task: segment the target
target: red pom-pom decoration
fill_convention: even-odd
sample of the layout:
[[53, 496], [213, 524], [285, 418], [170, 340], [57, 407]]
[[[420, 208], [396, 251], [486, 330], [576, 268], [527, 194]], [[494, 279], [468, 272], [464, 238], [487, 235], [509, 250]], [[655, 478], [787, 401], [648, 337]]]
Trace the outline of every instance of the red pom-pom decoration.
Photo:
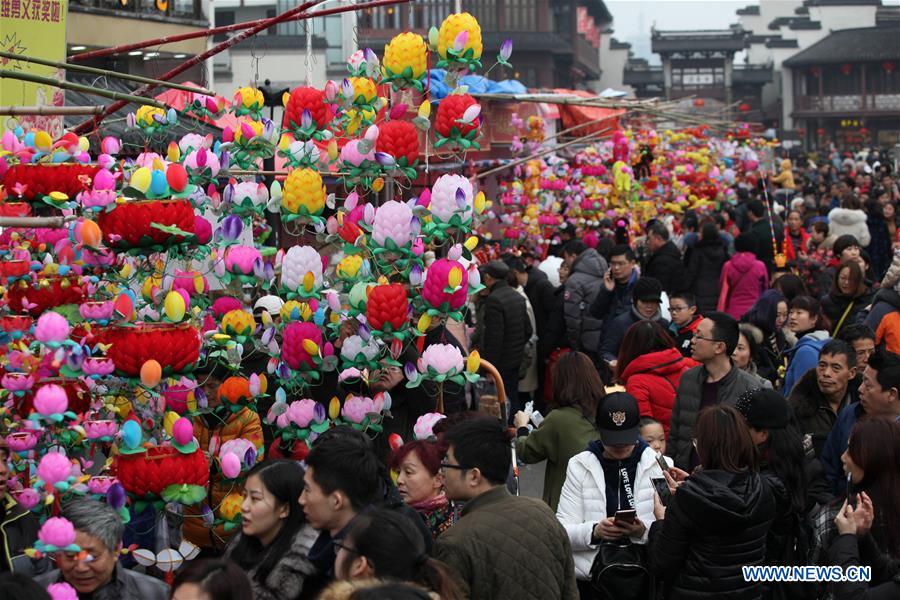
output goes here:
[[195, 485], [203, 487], [207, 486], [209, 481], [209, 462], [199, 447], [194, 453], [182, 453], [172, 446], [147, 448], [146, 453], [116, 455], [114, 467], [117, 478], [127, 492], [135, 498], [146, 499], [153, 499], [161, 497], [163, 490], [172, 485]]
[[317, 129], [324, 129], [328, 122], [328, 107], [324, 101], [324, 91], [314, 88], [301, 86], [292, 90], [285, 108], [283, 126], [292, 129], [300, 129], [302, 125], [302, 115], [304, 110], [308, 110]]
[[168, 227], [175, 227], [191, 235], [194, 234], [195, 215], [190, 202], [186, 200], [150, 200], [148, 201], [127, 202], [116, 206], [112, 211], [99, 214], [98, 222], [106, 244], [115, 248], [132, 248], [154, 246], [164, 246], [185, 241], [183, 236], [166, 232], [152, 226], [153, 223]]
[[10, 167], [3, 178], [3, 184], [8, 193], [13, 194], [17, 184], [24, 187], [21, 197], [28, 200], [38, 199], [53, 192], [61, 192], [67, 194], [72, 200], [80, 192], [88, 188], [91, 180], [100, 168], [97, 164], [66, 163], [50, 164], [36, 163], [20, 163]]
[[135, 327], [112, 327], [98, 330], [92, 337], [90, 344], [112, 344], [106, 355], [112, 359], [119, 373], [129, 377], [139, 377], [142, 365], [149, 360], [155, 360], [160, 364], [164, 375], [179, 373], [191, 368], [198, 361], [201, 342], [200, 333], [190, 325], [143, 324]]
[[[43, 279], [49, 283], [44, 286], [33, 287], [29, 285], [21, 286], [21, 282], [11, 286], [8, 291], [9, 306], [15, 312], [28, 312], [35, 317], [52, 308], [68, 304], [76, 304], [81, 302], [84, 294], [83, 289], [79, 286], [76, 278], [50, 277]], [[28, 308], [23, 307], [23, 300], [27, 300]]]
[[387, 285], [380, 285], [372, 288], [368, 296], [366, 317], [371, 327], [377, 330], [383, 330], [386, 324], [390, 325], [394, 331], [401, 329], [408, 319], [408, 300], [405, 287], [401, 284], [391, 284]]
[[412, 166], [417, 161], [419, 153], [419, 142], [418, 131], [410, 122], [399, 120], [392, 120], [379, 125], [379, 135], [376, 145], [376, 150], [390, 154], [399, 162], [404, 158], [406, 162], [400, 166]]
[[467, 124], [458, 122], [463, 116], [466, 110], [477, 102], [473, 97], [467, 94], [452, 94], [441, 100], [436, 114], [435, 127], [436, 132], [444, 138], [454, 138], [453, 127], [457, 128], [458, 134], [464, 136], [478, 129], [479, 119]]

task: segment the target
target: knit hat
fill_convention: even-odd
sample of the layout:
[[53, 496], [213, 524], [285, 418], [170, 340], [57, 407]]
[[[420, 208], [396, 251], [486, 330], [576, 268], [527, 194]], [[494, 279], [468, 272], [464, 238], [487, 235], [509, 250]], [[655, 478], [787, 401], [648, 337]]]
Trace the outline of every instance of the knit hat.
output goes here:
[[790, 420], [790, 408], [785, 398], [773, 389], [751, 389], [740, 396], [735, 405], [745, 418], [749, 426], [757, 430], [768, 429], [781, 429], [786, 428]]
[[652, 277], [642, 276], [637, 279], [632, 288], [632, 296], [635, 301], [640, 300], [646, 302], [661, 302], [662, 291], [662, 286], [658, 279]]
[[845, 234], [838, 237], [833, 244], [833, 255], [839, 259], [843, 251], [851, 247], [857, 247], [861, 248], [860, 242], [858, 240], [853, 234]]
[[509, 273], [509, 267], [503, 262], [499, 260], [492, 260], [480, 268], [482, 274], [486, 274], [489, 275], [495, 279], [501, 280], [506, 279]]
[[639, 431], [640, 413], [636, 399], [631, 395], [625, 392], [614, 392], [605, 396], [598, 405], [596, 414], [595, 425], [600, 434], [601, 442], [605, 445], [617, 445], [636, 444], [639, 438]]

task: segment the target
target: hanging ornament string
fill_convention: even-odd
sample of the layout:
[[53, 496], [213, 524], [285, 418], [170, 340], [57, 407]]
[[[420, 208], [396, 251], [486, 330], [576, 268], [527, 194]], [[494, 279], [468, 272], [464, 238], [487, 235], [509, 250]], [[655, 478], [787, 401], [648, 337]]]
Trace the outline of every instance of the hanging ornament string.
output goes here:
[[305, 37], [305, 85], [310, 87], [312, 76], [312, 32], [311, 20], [304, 21]]

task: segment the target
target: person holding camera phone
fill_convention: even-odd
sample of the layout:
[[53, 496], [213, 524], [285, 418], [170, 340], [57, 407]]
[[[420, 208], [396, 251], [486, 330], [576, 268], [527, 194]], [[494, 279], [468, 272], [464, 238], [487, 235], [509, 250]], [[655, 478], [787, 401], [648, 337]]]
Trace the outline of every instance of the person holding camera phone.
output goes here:
[[636, 544], [645, 544], [648, 526], [654, 521], [653, 510], [654, 488], [650, 478], [662, 477], [662, 472], [657, 460], [658, 454], [639, 437], [640, 415], [636, 399], [625, 392], [614, 392], [604, 397], [597, 406], [595, 424], [601, 439], [590, 443], [587, 450], [574, 456], [569, 462], [557, 510], [557, 517], [566, 530], [573, 550], [576, 575], [582, 598], [592, 598], [591, 581], [595, 559], [603, 543], [618, 543], [630, 541]]

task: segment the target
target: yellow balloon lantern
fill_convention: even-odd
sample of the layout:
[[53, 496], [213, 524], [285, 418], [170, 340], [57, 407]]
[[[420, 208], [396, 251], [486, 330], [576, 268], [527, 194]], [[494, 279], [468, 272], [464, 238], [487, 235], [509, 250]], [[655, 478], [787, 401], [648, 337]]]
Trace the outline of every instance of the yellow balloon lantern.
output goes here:
[[140, 372], [140, 379], [142, 384], [147, 387], [150, 388], [156, 387], [160, 382], [162, 374], [162, 369], [160, 363], [154, 359], [150, 359], [143, 363]]
[[34, 138], [34, 144], [37, 149], [41, 151], [46, 152], [50, 150], [52, 146], [53, 142], [51, 136], [45, 131], [42, 130], [35, 133]]
[[164, 311], [167, 318], [173, 322], [180, 322], [184, 317], [187, 308], [182, 294], [176, 291], [170, 291], [166, 296], [164, 302]]
[[171, 438], [173, 435], [173, 428], [175, 423], [181, 416], [177, 413], [173, 411], [168, 411], [165, 415], [163, 424], [166, 434]]
[[151, 179], [151, 171], [146, 167], [142, 167], [133, 172], [130, 182], [130, 186], [145, 194], [150, 187]]

